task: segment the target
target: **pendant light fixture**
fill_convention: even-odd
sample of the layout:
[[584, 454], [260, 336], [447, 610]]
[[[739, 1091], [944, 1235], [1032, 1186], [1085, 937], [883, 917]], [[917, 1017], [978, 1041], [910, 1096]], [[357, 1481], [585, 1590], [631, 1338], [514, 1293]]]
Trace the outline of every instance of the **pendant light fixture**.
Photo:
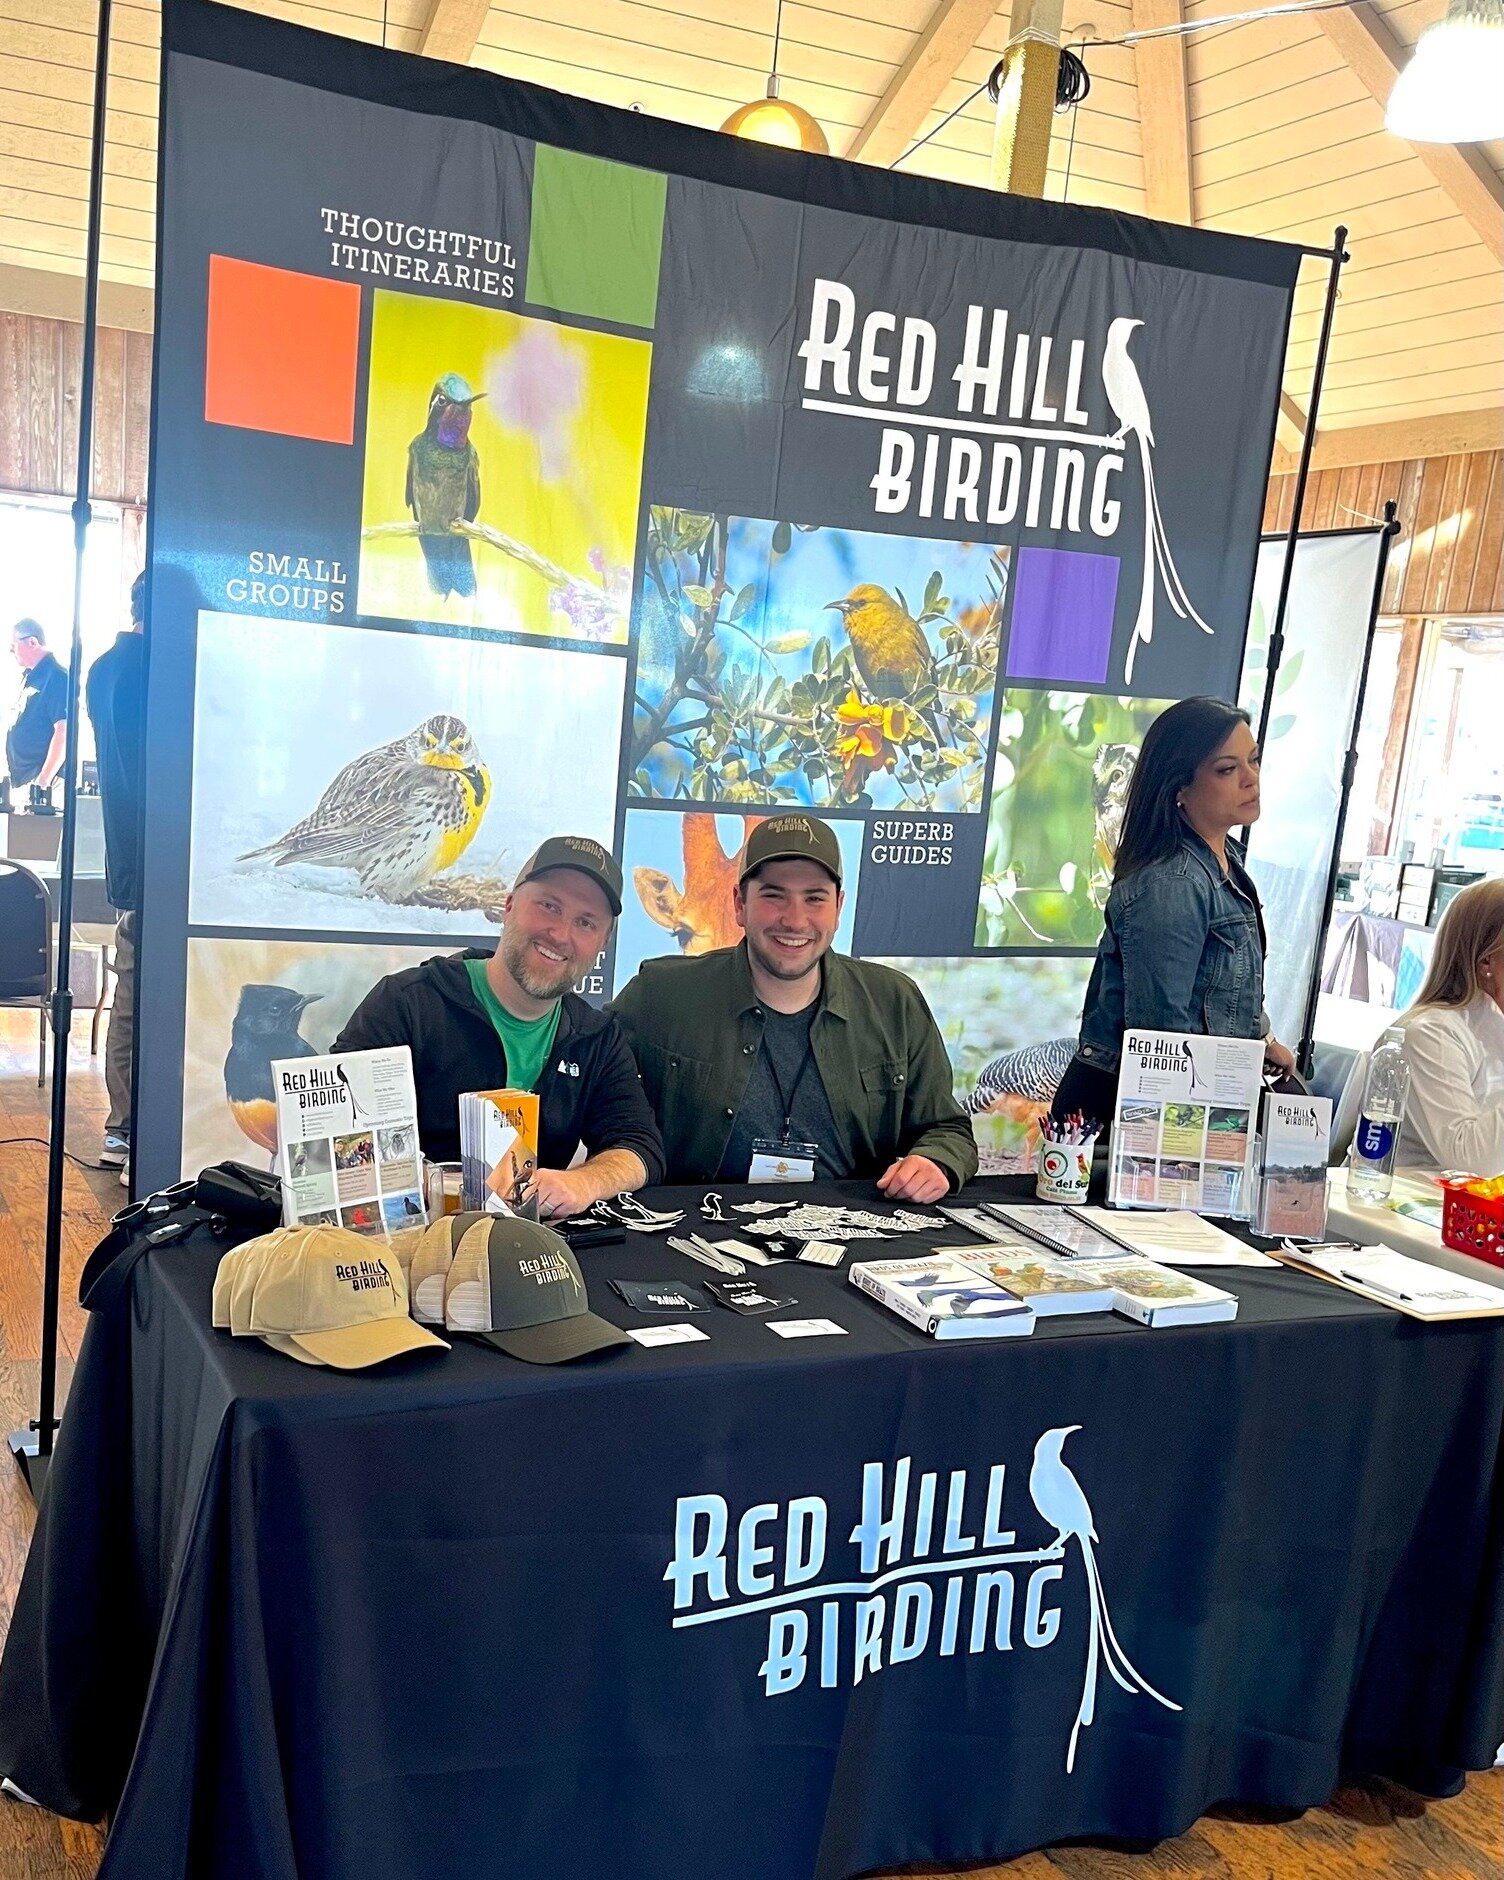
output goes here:
[[1443, 19], [1423, 31], [1408, 64], [1399, 75], [1390, 94], [1385, 121], [1387, 130], [1411, 142], [1457, 143], [1480, 142], [1504, 137], [1504, 0], [1452, 0]]
[[809, 112], [779, 96], [778, 61], [783, 0], [776, 0], [772, 63], [765, 96], [735, 109], [720, 127], [722, 131], [749, 140], [789, 149], [824, 155], [829, 154], [829, 143], [821, 127]]

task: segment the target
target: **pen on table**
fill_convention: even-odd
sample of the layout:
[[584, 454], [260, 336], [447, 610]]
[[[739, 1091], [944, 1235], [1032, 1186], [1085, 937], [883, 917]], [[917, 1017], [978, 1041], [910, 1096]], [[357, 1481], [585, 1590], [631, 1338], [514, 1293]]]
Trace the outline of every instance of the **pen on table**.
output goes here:
[[1414, 1303], [1413, 1296], [1389, 1287], [1374, 1279], [1343, 1270], [1338, 1275], [1343, 1279], [1401, 1303]]

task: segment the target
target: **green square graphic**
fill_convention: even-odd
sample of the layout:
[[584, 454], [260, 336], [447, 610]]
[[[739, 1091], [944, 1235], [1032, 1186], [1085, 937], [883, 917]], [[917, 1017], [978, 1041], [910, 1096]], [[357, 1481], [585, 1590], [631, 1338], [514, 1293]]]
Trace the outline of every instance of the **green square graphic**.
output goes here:
[[649, 328], [655, 323], [666, 185], [665, 175], [541, 144], [535, 147], [527, 294], [530, 303], [621, 324]]

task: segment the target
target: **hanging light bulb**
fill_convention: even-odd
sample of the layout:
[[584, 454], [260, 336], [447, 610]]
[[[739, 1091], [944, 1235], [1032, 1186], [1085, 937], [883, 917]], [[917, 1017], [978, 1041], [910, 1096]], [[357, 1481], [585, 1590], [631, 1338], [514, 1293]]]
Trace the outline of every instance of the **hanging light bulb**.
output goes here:
[[1445, 17], [1422, 33], [1410, 61], [1395, 82], [1386, 111], [1386, 129], [1410, 141], [1446, 143], [1480, 142], [1504, 137], [1504, 0], [1451, 0]]
[[819, 124], [807, 110], [780, 98], [777, 67], [781, 28], [782, 0], [777, 0], [772, 65], [765, 97], [736, 108], [720, 127], [722, 131], [746, 139], [789, 149], [824, 155], [829, 154], [828, 140]]

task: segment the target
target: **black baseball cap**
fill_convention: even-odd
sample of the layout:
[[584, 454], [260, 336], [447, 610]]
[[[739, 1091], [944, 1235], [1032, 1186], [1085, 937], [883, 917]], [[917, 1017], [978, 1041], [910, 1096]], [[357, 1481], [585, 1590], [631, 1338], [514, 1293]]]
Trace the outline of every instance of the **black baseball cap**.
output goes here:
[[549, 870], [557, 868], [572, 868], [594, 879], [606, 895], [614, 916], [621, 916], [623, 880], [621, 869], [613, 856], [596, 839], [580, 836], [566, 835], [546, 838], [514, 878], [513, 887]]
[[496, 1216], [484, 1231], [468, 1231], [460, 1237], [445, 1283], [445, 1323], [453, 1329], [473, 1332], [513, 1357], [536, 1363], [557, 1363], [630, 1342], [625, 1332], [589, 1311], [585, 1284], [577, 1261], [564, 1238], [546, 1225], [514, 1216]]
[[739, 879], [742, 883], [763, 864], [777, 860], [809, 860], [824, 868], [839, 886], [843, 879], [843, 864], [838, 840], [828, 824], [805, 814], [781, 814], [767, 818], [755, 826], [746, 842]]

